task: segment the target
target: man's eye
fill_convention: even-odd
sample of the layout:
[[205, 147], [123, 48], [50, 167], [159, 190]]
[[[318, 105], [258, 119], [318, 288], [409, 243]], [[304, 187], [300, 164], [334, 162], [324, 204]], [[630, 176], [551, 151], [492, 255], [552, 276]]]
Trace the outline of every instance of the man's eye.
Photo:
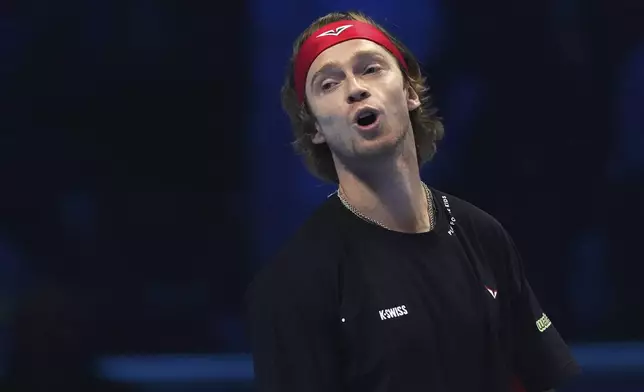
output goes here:
[[326, 81], [322, 83], [321, 88], [324, 92], [325, 91], [331, 88], [335, 85], [335, 82], [331, 81]]
[[380, 67], [376, 65], [371, 65], [366, 68], [364, 72], [366, 74], [371, 74], [379, 71]]

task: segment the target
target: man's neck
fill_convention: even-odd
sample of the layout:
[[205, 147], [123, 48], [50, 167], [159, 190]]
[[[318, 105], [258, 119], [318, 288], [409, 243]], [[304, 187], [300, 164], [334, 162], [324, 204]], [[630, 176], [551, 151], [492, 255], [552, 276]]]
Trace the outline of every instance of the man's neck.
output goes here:
[[393, 161], [370, 167], [369, 174], [360, 175], [348, 170], [337, 170], [340, 182], [340, 190], [348, 203], [361, 213], [392, 230], [410, 233], [427, 232], [430, 228], [430, 222], [426, 194], [420, 178], [419, 169], [415, 151], [412, 147], [413, 153], [402, 154]]

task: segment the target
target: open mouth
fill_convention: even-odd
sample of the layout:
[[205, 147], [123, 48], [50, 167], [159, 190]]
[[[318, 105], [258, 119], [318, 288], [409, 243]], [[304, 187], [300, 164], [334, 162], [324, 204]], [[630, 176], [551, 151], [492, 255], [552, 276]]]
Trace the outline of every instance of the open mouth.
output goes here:
[[378, 114], [375, 110], [371, 109], [363, 109], [357, 113], [356, 118], [356, 122], [359, 126], [364, 127], [370, 126], [376, 122], [378, 118]]

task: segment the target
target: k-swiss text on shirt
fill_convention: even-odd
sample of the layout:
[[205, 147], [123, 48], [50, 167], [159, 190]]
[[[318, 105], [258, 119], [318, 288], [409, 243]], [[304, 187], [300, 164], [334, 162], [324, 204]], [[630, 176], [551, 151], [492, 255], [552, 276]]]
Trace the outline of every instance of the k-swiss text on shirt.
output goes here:
[[379, 313], [381, 320], [385, 320], [393, 318], [401, 317], [408, 314], [408, 312], [405, 305], [401, 305], [396, 307], [382, 310], [379, 311]]

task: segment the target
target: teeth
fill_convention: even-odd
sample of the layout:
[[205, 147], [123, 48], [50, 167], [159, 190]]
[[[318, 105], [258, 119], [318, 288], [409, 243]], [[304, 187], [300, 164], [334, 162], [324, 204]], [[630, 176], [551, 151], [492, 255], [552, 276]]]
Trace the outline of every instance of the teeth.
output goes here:
[[369, 111], [364, 111], [363, 113], [359, 114], [358, 119], [362, 119], [369, 116], [373, 114], [373, 112]]

